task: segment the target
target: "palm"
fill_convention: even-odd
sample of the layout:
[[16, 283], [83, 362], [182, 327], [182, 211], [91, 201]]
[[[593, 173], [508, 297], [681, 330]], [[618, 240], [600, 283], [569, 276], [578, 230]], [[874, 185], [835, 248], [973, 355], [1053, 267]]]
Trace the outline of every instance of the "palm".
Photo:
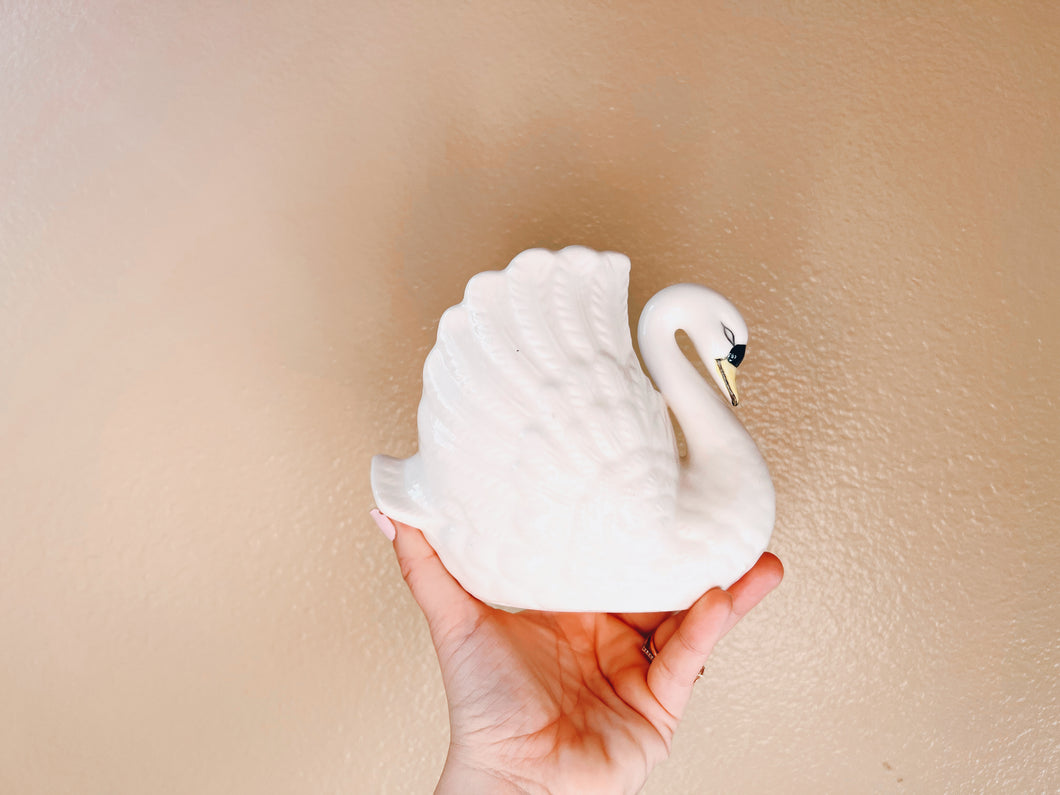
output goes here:
[[[717, 640], [781, 580], [781, 562], [768, 553], [728, 591], [710, 590], [688, 610], [679, 613], [629, 614], [524, 612], [513, 614], [487, 606], [464, 591], [448, 573], [419, 531], [401, 524], [395, 545], [404, 576], [427, 619], [439, 660], [449, 706], [451, 729], [450, 764], [489, 774], [519, 788], [577, 792], [638, 790], [654, 765], [665, 759], [697, 674]], [[660, 653], [651, 664], [640, 651], [645, 634], [654, 633]]]
[[562, 776], [585, 782], [572, 790], [587, 791], [590, 784], [614, 791], [635, 788], [653, 766], [665, 758], [677, 720], [660, 707], [646, 685], [647, 659], [641, 654], [642, 634], [618, 617], [602, 614], [569, 614], [530, 612], [514, 615], [484, 607], [484, 617], [467, 636], [446, 638], [437, 648], [450, 704], [453, 737], [470, 738], [462, 752], [481, 759], [502, 760], [506, 770], [521, 770], [524, 777], [550, 782]]

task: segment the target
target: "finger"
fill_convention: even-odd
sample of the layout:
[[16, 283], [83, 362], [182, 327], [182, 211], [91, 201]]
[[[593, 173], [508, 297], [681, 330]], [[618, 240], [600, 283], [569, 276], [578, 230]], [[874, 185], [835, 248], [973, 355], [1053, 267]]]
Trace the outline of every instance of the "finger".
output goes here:
[[784, 575], [784, 570], [781, 561], [774, 554], [766, 552], [759, 559], [753, 567], [728, 589], [733, 598], [733, 611], [726, 628], [726, 632], [754, 607], [780, 583]]
[[[728, 632], [732, 627], [778, 585], [782, 578], [784, 571], [780, 560], [774, 554], [765, 552], [752, 568], [726, 590], [731, 594], [733, 601], [733, 611], [728, 620], [723, 634]], [[654, 633], [657, 647], [661, 649], [677, 629], [687, 612], [683, 611], [675, 614], [658, 625]], [[649, 630], [644, 630], [643, 634], [648, 634]]]
[[728, 592], [716, 588], [710, 590], [694, 603], [673, 634], [668, 638], [648, 670], [648, 686], [661, 705], [676, 718], [680, 718], [692, 692], [692, 687], [714, 646], [724, 633], [733, 609], [733, 600]]
[[414, 598], [426, 617], [433, 637], [439, 640], [468, 622], [474, 621], [482, 604], [468, 593], [448, 571], [420, 530], [400, 522], [394, 522], [396, 529], [394, 544], [401, 572]]

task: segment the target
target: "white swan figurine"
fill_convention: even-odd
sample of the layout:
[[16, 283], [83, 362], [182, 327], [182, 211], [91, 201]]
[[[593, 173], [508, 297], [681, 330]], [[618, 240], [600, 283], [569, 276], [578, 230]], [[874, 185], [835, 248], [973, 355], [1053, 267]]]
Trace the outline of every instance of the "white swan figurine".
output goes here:
[[[734, 374], [743, 357], [749, 334], [740, 313], [718, 293], [693, 283], [665, 287], [648, 302], [639, 320], [638, 337], [643, 361], [662, 394], [653, 388], [634, 353], [627, 319], [628, 257], [570, 246], [558, 252], [534, 248], [518, 255], [505, 270], [481, 273], [470, 279], [462, 302], [442, 314], [436, 344], [426, 359], [418, 416], [419, 452], [405, 460], [375, 455], [370, 473], [376, 505], [388, 516], [421, 529], [449, 571], [474, 596], [493, 605], [556, 611], [636, 612], [682, 610], [713, 586], [728, 587], [754, 564], [769, 542], [776, 512], [773, 485], [761, 453], [729, 407], [738, 403]], [[681, 328], [687, 333], [721, 392], [710, 388], [679, 348], [674, 334]], [[667, 403], [684, 431], [689, 455], [679, 459]]]

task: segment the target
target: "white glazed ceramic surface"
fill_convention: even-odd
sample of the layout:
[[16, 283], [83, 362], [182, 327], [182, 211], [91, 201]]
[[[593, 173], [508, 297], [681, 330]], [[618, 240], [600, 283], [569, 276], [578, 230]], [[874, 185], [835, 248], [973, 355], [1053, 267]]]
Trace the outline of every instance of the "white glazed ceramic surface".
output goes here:
[[[732, 378], [747, 341], [747, 327], [735, 308], [719, 294], [700, 285], [680, 284], [663, 289], [649, 301], [640, 318], [638, 338], [644, 363], [662, 394], [654, 389], [638, 363], [627, 324], [628, 257], [570, 246], [557, 253], [536, 248], [519, 254], [505, 270], [481, 273], [469, 280], [463, 301], [442, 314], [436, 342], [425, 363], [423, 393], [418, 414], [419, 452], [404, 461], [377, 455], [372, 462], [372, 489], [379, 508], [394, 519], [421, 528], [451, 573], [475, 596], [494, 605], [561, 611], [653, 611], [685, 609], [710, 586], [727, 587], [753, 565], [768, 543], [774, 522], [774, 491], [765, 462], [727, 403], [736, 396]], [[679, 328], [689, 335], [718, 388], [706, 383], [679, 349], [674, 334]], [[685, 432], [689, 456], [679, 460], [667, 403]]]

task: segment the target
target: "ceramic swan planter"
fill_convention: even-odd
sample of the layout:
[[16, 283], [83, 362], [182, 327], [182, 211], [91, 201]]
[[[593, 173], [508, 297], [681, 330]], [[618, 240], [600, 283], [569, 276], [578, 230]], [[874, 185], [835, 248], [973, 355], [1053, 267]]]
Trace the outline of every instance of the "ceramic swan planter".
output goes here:
[[[571, 246], [556, 253], [536, 248], [519, 254], [505, 270], [480, 273], [469, 281], [462, 303], [447, 310], [440, 320], [436, 344], [426, 359], [418, 416], [419, 452], [405, 460], [375, 456], [370, 476], [377, 506], [390, 517], [420, 528], [449, 570], [469, 592], [492, 605], [558, 611], [636, 612], [682, 610], [712, 586], [729, 586], [753, 565], [770, 541], [776, 502], [768, 469], [755, 444], [729, 408], [738, 401], [734, 375], [746, 349], [747, 327], [737, 310], [720, 294], [699, 285], [677, 283], [650, 299], [639, 320], [638, 339], [644, 363], [662, 394], [654, 389], [637, 361], [627, 323], [628, 257]], [[711, 388], [681, 352], [674, 335], [680, 328], [688, 334], [721, 392]], [[685, 432], [689, 456], [679, 459], [667, 403]]]

